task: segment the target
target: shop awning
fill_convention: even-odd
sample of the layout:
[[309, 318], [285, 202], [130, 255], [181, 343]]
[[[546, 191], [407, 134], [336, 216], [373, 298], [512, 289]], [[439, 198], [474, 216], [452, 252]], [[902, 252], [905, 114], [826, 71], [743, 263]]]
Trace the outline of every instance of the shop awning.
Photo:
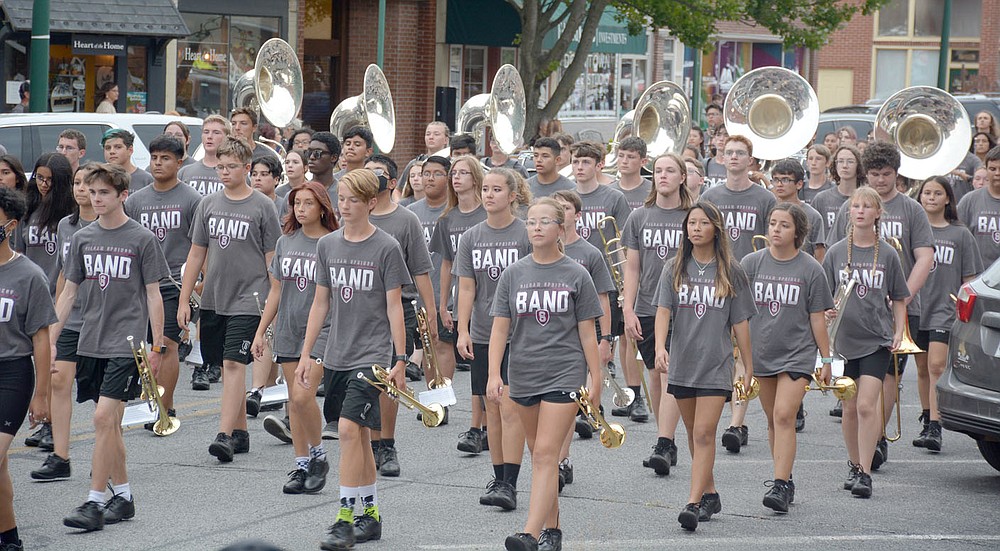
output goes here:
[[514, 8], [504, 0], [447, 0], [446, 43], [500, 47], [515, 47], [515, 40], [521, 29], [520, 19]]
[[[50, 32], [128, 35], [166, 37], [183, 37], [188, 35], [189, 31], [172, 0], [50, 0]], [[33, 0], [4, 0], [0, 5], [7, 20], [15, 31], [30, 31], [32, 24], [32, 12]]]

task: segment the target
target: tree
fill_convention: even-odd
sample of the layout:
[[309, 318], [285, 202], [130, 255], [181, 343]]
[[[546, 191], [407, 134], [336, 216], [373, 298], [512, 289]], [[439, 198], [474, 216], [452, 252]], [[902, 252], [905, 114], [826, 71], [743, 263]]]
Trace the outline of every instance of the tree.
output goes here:
[[[785, 45], [816, 48], [824, 44], [829, 34], [843, 26], [856, 14], [870, 14], [890, 0], [593, 0], [506, 0], [520, 16], [521, 32], [518, 38], [520, 53], [520, 74], [525, 86], [527, 107], [526, 138], [533, 136], [541, 120], [555, 118], [559, 109], [568, 98], [584, 68], [602, 15], [610, 5], [617, 9], [619, 21], [627, 23], [630, 34], [636, 35], [648, 28], [655, 29], [664, 28], [689, 46], [701, 49], [710, 44], [717, 21], [736, 21], [751, 26], [760, 26], [783, 38]], [[540, 85], [559, 67], [564, 58], [571, 60], [544, 106], [538, 107], [542, 101]], [[562, 28], [561, 34], [551, 49], [543, 50], [543, 39], [550, 31]], [[578, 30], [580, 35], [575, 52], [569, 50]]]

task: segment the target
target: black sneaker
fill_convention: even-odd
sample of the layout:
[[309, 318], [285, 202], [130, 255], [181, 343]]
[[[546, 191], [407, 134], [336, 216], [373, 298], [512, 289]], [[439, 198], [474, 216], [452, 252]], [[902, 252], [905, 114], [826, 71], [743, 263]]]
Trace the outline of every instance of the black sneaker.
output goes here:
[[304, 493], [304, 485], [307, 475], [307, 471], [300, 469], [295, 469], [288, 473], [289, 479], [283, 486], [282, 493], [296, 495]]
[[366, 508], [364, 515], [355, 517], [354, 522], [354, 536], [356, 544], [369, 541], [376, 541], [381, 539], [382, 531], [382, 523], [381, 518], [374, 518], [377, 513], [374, 507]]
[[104, 513], [100, 504], [92, 501], [88, 501], [76, 508], [73, 514], [63, 519], [64, 526], [83, 530], [88, 532], [93, 531], [102, 530], [105, 523]]
[[250, 449], [250, 437], [248, 431], [236, 429], [232, 431], [231, 442], [234, 454], [239, 454], [248, 453]]
[[19, 540], [13, 542], [7, 543], [0, 543], [0, 551], [23, 551], [24, 549], [22, 540], [18, 539]]
[[465, 453], [479, 455], [483, 450], [483, 444], [484, 436], [482, 431], [476, 431], [470, 430], [461, 433], [458, 440], [457, 449]]
[[794, 482], [791, 478], [787, 481], [786, 490], [788, 498], [788, 503], [793, 505], [794, 501], [795, 491], [795, 486]]
[[485, 494], [479, 498], [479, 503], [482, 505], [492, 506], [496, 505], [495, 501], [497, 494], [497, 485], [501, 482], [494, 478], [487, 485]]
[[636, 397], [632, 404], [632, 408], [629, 417], [633, 422], [640, 423], [644, 423], [648, 421], [649, 417], [649, 412], [641, 396], [636, 396]]
[[775, 480], [764, 484], [765, 486], [770, 485], [770, 488], [763, 498], [763, 505], [779, 513], [787, 513], [789, 504], [787, 483], [782, 480]]
[[[152, 422], [146, 423], [143, 426], [144, 430], [152, 432], [154, 429], [156, 421]], [[167, 412], [168, 417], [176, 417], [176, 410], [172, 409], [168, 409]]]
[[869, 473], [861, 472], [857, 480], [851, 490], [852, 495], [863, 498], [869, 498], [872, 493], [872, 479]]
[[508, 536], [505, 540], [505, 551], [537, 551], [539, 548], [539, 541], [534, 538], [535, 537], [528, 533], [515, 533], [514, 535]]
[[115, 524], [123, 520], [131, 520], [135, 515], [135, 507], [133, 499], [126, 499], [119, 495], [114, 495], [110, 500], [105, 503], [104, 508], [104, 520], [105, 524]]
[[192, 390], [199, 391], [206, 391], [210, 389], [210, 383], [207, 371], [204, 366], [194, 366], [191, 380]]
[[936, 452], [942, 451], [942, 429], [939, 422], [930, 421], [926, 443], [926, 449]]
[[423, 378], [423, 373], [421, 367], [417, 364], [413, 362], [407, 362], [406, 366], [405, 371], [406, 378], [413, 382], [419, 381]]
[[471, 371], [471, 364], [460, 362], [461, 363], [456, 363], [456, 371], [469, 372]]
[[498, 481], [496, 484], [496, 488], [493, 501], [493, 505], [508, 511], [515, 510], [517, 506], [516, 491], [513, 485], [505, 481]]
[[323, 440], [339, 440], [339, 430], [338, 421], [331, 421], [325, 425], [323, 429], [321, 434]]
[[850, 461], [849, 462], [849, 472], [848, 476], [843, 485], [843, 490], [851, 490], [854, 486], [857, 481], [859, 476], [861, 472], [860, 466], [857, 465]]
[[280, 418], [274, 415], [267, 415], [263, 421], [263, 427], [266, 432], [284, 443], [292, 443], [292, 434], [288, 417]]
[[888, 441], [883, 437], [878, 442], [873, 457], [871, 465], [871, 471], [877, 471], [888, 459]]
[[232, 438], [226, 433], [220, 432], [213, 443], [209, 447], [209, 453], [221, 462], [229, 462], [233, 461], [234, 453], [232, 442]]
[[922, 428], [918, 436], [912, 442], [912, 446], [920, 448], [926, 448], [930, 421], [929, 416], [925, 416], [923, 411], [918, 419], [918, 421], [922, 423]]
[[653, 451], [651, 455], [648, 459], [649, 468], [652, 468], [657, 475], [665, 476], [670, 474], [670, 467], [669, 446], [665, 444], [661, 445], [659, 442], [653, 447]]
[[398, 453], [394, 446], [387, 446], [383, 445], [382, 450], [382, 462], [378, 472], [383, 476], [390, 477], [396, 477], [400, 476], [401, 469], [398, 459]]
[[45, 460], [40, 468], [30, 473], [31, 478], [35, 480], [47, 481], [63, 479], [68, 479], [71, 475], [71, 467], [69, 459], [64, 459], [54, 453], [50, 453]]
[[325, 540], [321, 544], [321, 549], [328, 551], [345, 551], [353, 548], [355, 543], [354, 526], [351, 522], [344, 520], [339, 520], [328, 529], [328, 534]]
[[247, 415], [256, 418], [260, 412], [261, 406], [262, 392], [258, 389], [253, 389], [246, 393], [246, 407]]
[[677, 465], [678, 455], [678, 449], [674, 441], [675, 440], [670, 439], [668, 447], [668, 454], [670, 458], [670, 464], [672, 467]]
[[560, 529], [556, 528], [548, 528], [542, 530], [537, 542], [539, 551], [561, 551], [562, 547], [562, 533]]
[[36, 431], [24, 440], [24, 445], [31, 447], [38, 447], [43, 438], [47, 435], [51, 438], [51, 424], [47, 423], [43, 423]]
[[835, 417], [842, 418], [843, 405], [842, 402], [838, 400], [834, 408], [829, 411], [829, 415]]
[[733, 426], [729, 426], [724, 432], [721, 438], [722, 445], [731, 453], [740, 453], [743, 441], [743, 436], [740, 428]]
[[207, 376], [210, 383], [220, 383], [222, 376], [222, 365], [208, 365], [206, 369]]
[[688, 503], [680, 513], [678, 517], [678, 521], [685, 530], [691, 531], [695, 531], [699, 522], [700, 512], [698, 503]]
[[325, 459], [310, 458], [306, 479], [303, 483], [303, 492], [311, 494], [321, 491], [325, 486], [329, 469], [329, 462]]
[[721, 501], [718, 493], [708, 494], [710, 493], [704, 493], [699, 504], [699, 522], [706, 522], [711, 520], [712, 515], [722, 511]]
[[187, 341], [181, 341], [178, 345], [178, 358], [179, 362], [184, 362], [186, 358], [194, 348], [189, 340]]
[[740, 442], [742, 446], [748, 446], [748, 428], [746, 425], [742, 425], [739, 427], [740, 437]]
[[593, 427], [588, 420], [580, 416], [577, 416], [575, 422], [575, 431], [581, 439], [592, 439], [594, 431]]
[[559, 472], [563, 474], [565, 479], [565, 484], [572, 484], [574, 479], [574, 472], [572, 464], [566, 463], [559, 463]]
[[800, 403], [800, 406], [796, 415], [795, 427], [795, 431], [798, 433], [804, 431], [805, 427], [805, 416], [804, 405]]
[[379, 442], [376, 447], [372, 448], [373, 452], [373, 456], [377, 470], [380, 470], [383, 462], [384, 457], [383, 452], [383, 448]]
[[38, 449], [43, 451], [52, 452], [54, 451], [54, 442], [52, 433], [51, 429], [51, 425], [45, 425], [49, 427], [48, 431], [43, 435], [38, 444]]

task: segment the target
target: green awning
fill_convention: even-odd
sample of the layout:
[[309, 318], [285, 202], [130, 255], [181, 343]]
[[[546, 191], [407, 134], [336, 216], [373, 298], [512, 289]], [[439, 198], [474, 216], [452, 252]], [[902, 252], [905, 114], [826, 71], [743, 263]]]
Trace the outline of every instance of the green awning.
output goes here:
[[[615, 21], [615, 8], [608, 7], [602, 15], [595, 37], [591, 53], [642, 54], [647, 54], [647, 37], [645, 33], [633, 36], [629, 35], [626, 24]], [[549, 32], [543, 40], [543, 48], [549, 49], [553, 46], [565, 27], [565, 25], [560, 25], [560, 27]], [[575, 51], [582, 30], [582, 26], [578, 31], [569, 48], [571, 51]]]
[[516, 47], [515, 40], [521, 29], [520, 19], [515, 9], [503, 0], [448, 0], [445, 43], [501, 47]]

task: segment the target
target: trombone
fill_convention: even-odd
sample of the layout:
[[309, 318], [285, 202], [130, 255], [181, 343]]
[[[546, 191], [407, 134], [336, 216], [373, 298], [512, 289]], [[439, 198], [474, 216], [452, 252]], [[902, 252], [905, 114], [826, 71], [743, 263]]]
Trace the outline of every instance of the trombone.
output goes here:
[[136, 346], [132, 335], [127, 337], [140, 378], [142, 389], [140, 398], [146, 401], [151, 412], [155, 410], [157, 414], [157, 420], [153, 426], [153, 433], [157, 436], [169, 436], [178, 430], [180, 425], [179, 419], [169, 416], [163, 405], [161, 397], [164, 391], [163, 387], [158, 386], [154, 375], [150, 366], [144, 342]]
[[826, 385], [822, 382], [821, 375], [821, 368], [817, 368], [812, 375], [812, 383], [807, 383], [805, 387], [805, 391], [818, 390], [825, 394], [830, 390], [838, 400], [845, 401], [852, 399], [857, 394], [857, 386], [855, 380], [846, 376], [834, 377], [830, 385]]
[[616, 407], [626, 407], [632, 404], [635, 399], [635, 393], [631, 388], [623, 387], [612, 377], [610, 371], [606, 365], [602, 363], [602, 371], [604, 378], [603, 382], [605, 387], [612, 389], [613, 393], [613, 402]]
[[[271, 353], [274, 354], [274, 340], [273, 323], [267, 327], [265, 334], [265, 340]], [[254, 292], [253, 295], [260, 314], [262, 317], [264, 312], [263, 307], [260, 301], [259, 296], [259, 292]]]
[[408, 387], [398, 388], [390, 378], [388, 370], [374, 363], [372, 367], [373, 375], [376, 380], [374, 381], [361, 372], [357, 373], [357, 378], [366, 382], [408, 409], [415, 409], [420, 410], [422, 423], [428, 428], [438, 427], [444, 419], [444, 409], [440, 404], [434, 403], [427, 405], [422, 404]]
[[733, 386], [736, 396], [734, 405], [738, 407], [758, 397], [760, 392], [760, 386], [756, 377], [751, 377], [751, 383], [749, 388], [746, 387], [741, 377], [734, 381]]
[[587, 422], [595, 429], [599, 430], [599, 438], [603, 446], [607, 448], [612, 449], [620, 447], [624, 442], [626, 435], [624, 427], [618, 423], [609, 423], [600, 412], [599, 407], [595, 408], [590, 399], [590, 391], [585, 387], [580, 387], [577, 391], [570, 394], [571, 398], [576, 402], [579, 408], [584, 414]]
[[[417, 326], [429, 370], [433, 371], [434, 375], [432, 379], [428, 379], [427, 384], [428, 389], [433, 390], [448, 387], [452, 387], [452, 379], [442, 376], [437, 360], [436, 353], [429, 329], [427, 311], [422, 305], [416, 312]], [[413, 301], [415, 305], [417, 301]]]
[[753, 249], [755, 252], [763, 248], [770, 247], [770, 242], [769, 238], [765, 235], [758, 235], [753, 235], [752, 242]]
[[[912, 339], [909, 325], [908, 317], [904, 317], [904, 329], [900, 344], [896, 349], [892, 350], [893, 362], [893, 375], [896, 382], [895, 396], [896, 424], [896, 433], [891, 437], [883, 427], [883, 436], [887, 441], [895, 442], [901, 438], [901, 405], [899, 400], [902, 384], [899, 378], [899, 368], [900, 356], [923, 353], [925, 351], [920, 349]], [[897, 250], [904, 273], [908, 273], [908, 257], [904, 252], [900, 239], [890, 236], [886, 241]], [[884, 428], [888, 421], [884, 406], [885, 396], [884, 391], [880, 393], [880, 403]]]

